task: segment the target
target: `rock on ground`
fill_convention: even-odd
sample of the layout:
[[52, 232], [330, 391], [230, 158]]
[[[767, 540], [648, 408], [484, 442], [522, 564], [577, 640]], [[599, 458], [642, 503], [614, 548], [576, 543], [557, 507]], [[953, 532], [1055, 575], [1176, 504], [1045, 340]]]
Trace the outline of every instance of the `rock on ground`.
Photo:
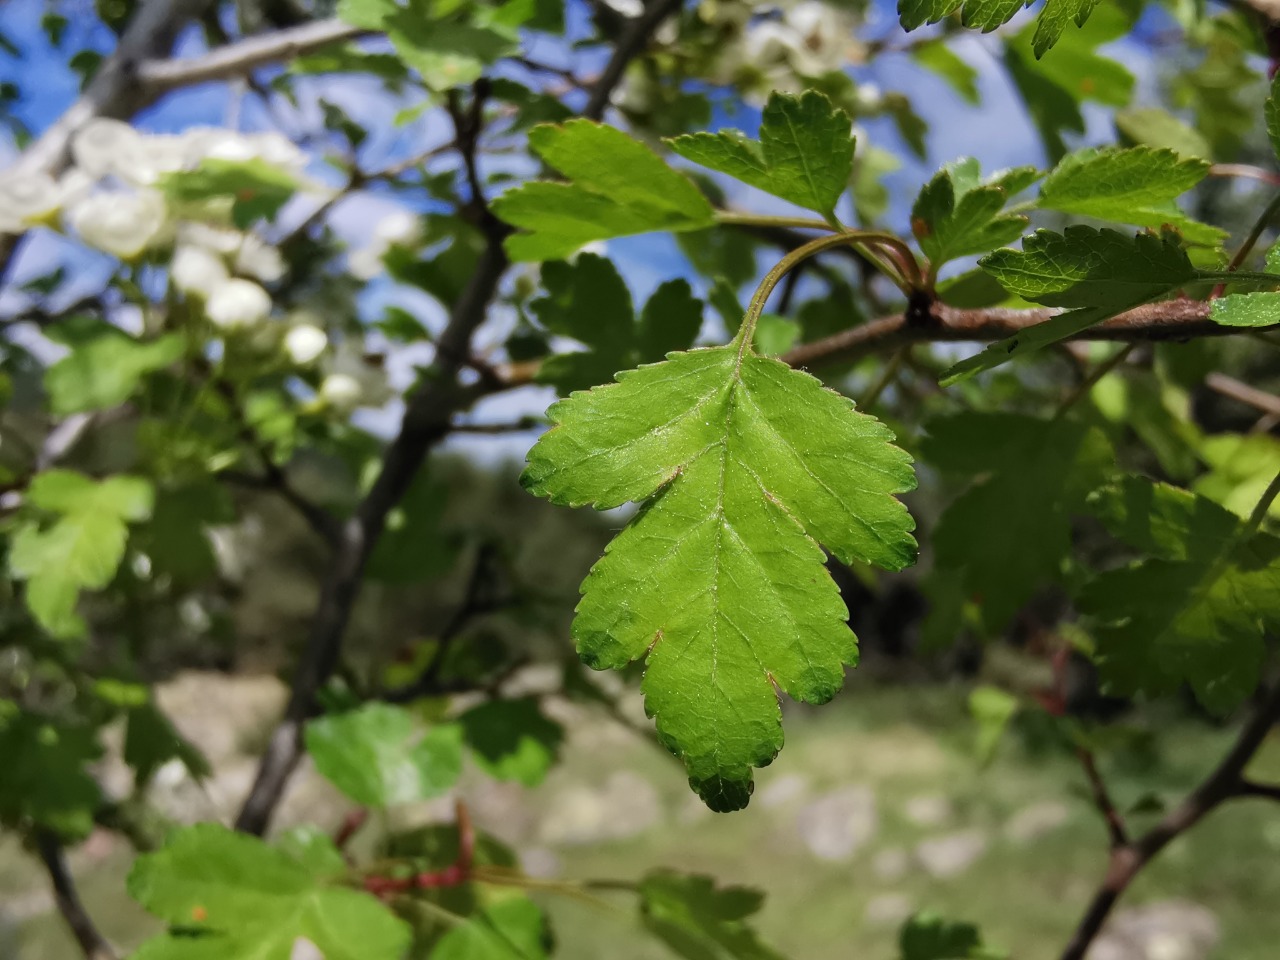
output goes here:
[[1187, 900], [1173, 899], [1120, 910], [1114, 915], [1087, 954], [1087, 960], [1205, 960], [1220, 938], [1220, 927], [1216, 916], [1207, 908]]
[[928, 874], [936, 878], [945, 878], [954, 876], [965, 871], [985, 852], [988, 843], [986, 834], [980, 829], [968, 829], [921, 841], [915, 848], [915, 857]]
[[623, 770], [612, 773], [602, 788], [595, 788], [585, 785], [570, 786], [562, 790], [549, 805], [549, 812], [539, 828], [541, 842], [548, 844], [580, 844], [634, 836], [658, 824], [662, 818], [661, 799], [652, 784], [634, 772]]
[[850, 859], [874, 837], [878, 827], [878, 819], [875, 795], [869, 786], [853, 785], [829, 793], [805, 805], [797, 814], [797, 826], [801, 839], [814, 855], [823, 860], [841, 861]]
[[865, 922], [872, 925], [886, 927], [896, 927], [914, 912], [914, 907], [911, 901], [906, 895], [898, 893], [888, 893], [875, 896], [867, 904], [864, 911]]
[[908, 799], [903, 808], [904, 815], [908, 821], [919, 826], [939, 826], [952, 819], [954, 811], [950, 799], [940, 794], [919, 795]]
[[1050, 800], [1027, 806], [1014, 813], [1005, 826], [1004, 833], [1009, 840], [1019, 843], [1029, 843], [1063, 826], [1070, 818], [1070, 809], [1067, 804], [1058, 801]]

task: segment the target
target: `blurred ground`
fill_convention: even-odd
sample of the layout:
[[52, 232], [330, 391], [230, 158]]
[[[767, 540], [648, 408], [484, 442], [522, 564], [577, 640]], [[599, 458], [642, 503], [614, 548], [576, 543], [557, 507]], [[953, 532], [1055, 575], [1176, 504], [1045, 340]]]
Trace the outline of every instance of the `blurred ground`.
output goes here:
[[[633, 878], [656, 866], [713, 874], [723, 882], [756, 886], [768, 894], [759, 925], [770, 942], [794, 960], [894, 959], [896, 928], [906, 913], [925, 908], [980, 923], [989, 942], [1011, 949], [1018, 960], [1056, 956], [1104, 867], [1106, 837], [1071, 758], [1033, 749], [1035, 736], [1010, 739], [989, 768], [979, 768], [961, 686], [918, 685], [854, 689], [826, 708], [789, 710], [786, 748], [772, 767], [760, 772], [752, 806], [740, 814], [713, 816], [688, 792], [679, 765], [639, 734], [586, 708], [558, 702], [552, 707], [571, 730], [563, 762], [540, 788], [530, 790], [469, 775], [463, 793], [479, 826], [514, 846], [530, 874], [545, 878]], [[1280, 805], [1247, 800], [1226, 808], [1171, 846], [1133, 888], [1090, 960], [1275, 960], [1280, 931]], [[213, 761], [217, 774], [203, 787], [176, 779], [159, 784], [158, 799], [186, 819], [226, 817], [248, 785], [255, 753], [283, 695], [274, 679], [187, 673], [163, 686], [160, 701]], [[1216, 762], [1232, 735], [1198, 720], [1145, 717], [1139, 722], [1164, 727], [1156, 751], [1128, 749], [1105, 765], [1120, 805], [1153, 807], [1175, 798]], [[0, 959], [61, 960], [77, 957], [35, 864], [9, 839], [0, 842]], [[636, 925], [625, 894], [592, 903], [550, 893], [539, 897], [550, 910], [564, 960], [646, 960], [669, 956]], [[71, 855], [85, 900], [109, 936], [128, 947], [152, 930], [122, 889], [129, 854], [110, 834], [96, 835]], [[306, 819], [334, 825], [348, 807], [316, 777], [304, 769], [282, 810], [282, 823]], [[1254, 770], [1280, 780], [1280, 741], [1273, 740]], [[449, 817], [443, 802], [411, 813], [415, 819]], [[107, 765], [101, 773], [107, 781], [121, 773]]]

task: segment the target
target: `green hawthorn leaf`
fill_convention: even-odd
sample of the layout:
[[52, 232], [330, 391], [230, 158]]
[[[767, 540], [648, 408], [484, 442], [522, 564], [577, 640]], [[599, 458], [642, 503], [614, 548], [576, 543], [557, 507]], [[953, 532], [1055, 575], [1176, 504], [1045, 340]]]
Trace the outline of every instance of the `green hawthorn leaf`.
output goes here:
[[686, 159], [731, 176], [764, 191], [828, 217], [833, 216], [836, 204], [849, 184], [855, 147], [850, 117], [818, 92], [808, 91], [800, 96], [771, 93], [762, 115], [759, 141], [753, 141], [737, 130], [685, 135], [668, 141], [672, 149]]
[[121, 404], [133, 394], [143, 377], [172, 363], [181, 356], [184, 348], [182, 338], [174, 333], [149, 342], [140, 342], [122, 333], [114, 332], [93, 339], [74, 348], [72, 352], [46, 370], [44, 380], [52, 412], [62, 415], [83, 411], [103, 409]]
[[903, 925], [899, 938], [900, 960], [1007, 960], [1007, 952], [984, 945], [978, 928], [970, 923], [947, 920], [933, 913], [923, 912], [912, 916]]
[[1070, 551], [1071, 515], [1083, 507], [1086, 495], [1105, 479], [1113, 458], [1108, 444], [1100, 431], [1070, 420], [1047, 421], [1018, 414], [964, 413], [932, 421], [921, 451], [926, 460], [945, 471], [985, 477], [962, 494], [944, 511], [933, 534], [938, 569], [959, 572], [965, 594], [980, 607], [987, 632], [997, 634], [1041, 587], [1056, 580], [1061, 563]]
[[1207, 175], [1210, 166], [1207, 161], [1182, 157], [1170, 150], [1140, 146], [1126, 149], [1083, 149], [1067, 156], [1049, 174], [1042, 186], [1038, 207], [1139, 226], [1159, 228], [1169, 224], [1192, 242], [1218, 245], [1225, 237], [1225, 231], [1192, 220], [1175, 205], [1174, 199], [1195, 186]]
[[1016, 697], [997, 687], [987, 685], [978, 687], [971, 691], [968, 701], [969, 712], [978, 726], [975, 750], [980, 762], [985, 765], [990, 763], [1012, 719], [1020, 705]]
[[1184, 157], [1207, 159], [1212, 156], [1212, 150], [1208, 142], [1200, 132], [1166, 111], [1158, 108], [1134, 108], [1117, 112], [1115, 119], [1117, 129], [1121, 135], [1129, 141], [1151, 147], [1170, 149]]
[[431, 960], [542, 960], [549, 955], [550, 937], [542, 911], [531, 901], [520, 898], [499, 901], [463, 923], [449, 929], [440, 939], [431, 952]]
[[123, 754], [124, 761], [134, 769], [137, 783], [146, 784], [158, 768], [171, 760], [177, 759], [195, 779], [204, 779], [211, 771], [208, 762], [201, 752], [181, 735], [162, 711], [149, 699], [129, 710]]
[[389, 513], [386, 529], [371, 554], [366, 572], [369, 578], [386, 583], [399, 584], [420, 583], [424, 580], [441, 575], [451, 569], [457, 557], [457, 544], [442, 527], [448, 511], [450, 493], [446, 484], [424, 472], [419, 472], [401, 502]]
[[197, 169], [164, 174], [156, 185], [172, 203], [180, 206], [189, 204], [200, 205], [206, 201], [221, 198], [233, 199], [232, 218], [235, 225], [243, 230], [259, 219], [271, 220], [300, 187], [298, 180], [290, 173], [261, 159], [229, 160], [218, 158], [204, 158]]
[[1152, 371], [1127, 369], [1104, 376], [1093, 388], [1091, 397], [1099, 412], [1120, 431], [1131, 430], [1154, 455], [1164, 470], [1173, 478], [1188, 478], [1201, 470], [1196, 451], [1200, 443], [1200, 433], [1190, 419], [1189, 403], [1185, 394], [1161, 380]]
[[77, 637], [83, 635], [86, 626], [74, 609], [81, 591], [102, 589], [113, 579], [124, 553], [129, 523], [146, 519], [152, 509], [153, 489], [146, 480], [118, 475], [98, 482], [71, 470], [49, 470], [36, 476], [28, 490], [28, 503], [59, 518], [47, 525], [31, 519], [19, 527], [12, 540], [8, 561], [11, 576], [27, 582], [25, 602], [39, 623], [57, 637]]
[[957, 9], [962, 9], [961, 18], [964, 26], [989, 32], [1006, 23], [1028, 4], [1028, 0], [899, 0], [899, 19], [903, 28], [909, 31], [926, 24], [936, 23], [946, 18]]
[[1059, 40], [1069, 23], [1073, 22], [1078, 27], [1082, 27], [1100, 0], [1047, 0], [1037, 19], [1033, 41], [1033, 51], [1038, 59]]
[[501, 195], [493, 204], [496, 215], [525, 232], [509, 237], [505, 245], [511, 258], [518, 261], [552, 260], [567, 256], [592, 241], [653, 231], [679, 231], [703, 229], [715, 225], [714, 210], [696, 186], [684, 175], [670, 168], [651, 150], [612, 127], [580, 119], [560, 125], [540, 125], [529, 132], [530, 146], [541, 158], [569, 179], [569, 183], [531, 182]]
[[1133, 237], [1110, 230], [1073, 225], [1060, 234], [1041, 229], [1023, 241], [1023, 251], [999, 250], [982, 259], [979, 264], [1007, 289], [1026, 299], [1053, 306], [1074, 307], [1104, 307], [1116, 313], [1164, 295], [1195, 279], [1196, 272], [1175, 237], [1140, 234]]
[[128, 891], [148, 911], [184, 934], [168, 934], [150, 941], [136, 956], [177, 960], [289, 960], [296, 939], [308, 939], [327, 960], [398, 960], [410, 946], [410, 928], [372, 896], [343, 886], [320, 883], [303, 863], [257, 839], [214, 824], [199, 824], [176, 831], [161, 850], [138, 857], [128, 877]]
[[366, 806], [385, 807], [431, 798], [450, 789], [461, 773], [461, 732], [453, 725], [432, 727], [424, 733], [407, 710], [386, 704], [370, 703], [353, 712], [323, 717], [308, 724], [305, 736], [307, 748], [321, 774], [356, 802]]
[[914, 46], [911, 53], [913, 59], [919, 64], [943, 79], [967, 102], [974, 105], [979, 104], [978, 71], [954, 52], [946, 42], [940, 40]]
[[93, 813], [101, 803], [101, 790], [86, 768], [102, 753], [94, 729], [61, 725], [24, 710], [9, 712], [0, 709], [0, 757], [4, 758], [4, 776], [0, 778], [0, 824], [16, 828], [29, 820], [69, 838], [83, 838], [93, 829]]
[[1095, 511], [1114, 535], [1154, 556], [1133, 565], [1104, 572], [1082, 588], [1079, 609], [1099, 621], [1094, 631], [1099, 670], [1108, 687], [1122, 693], [1169, 693], [1186, 682], [1206, 708], [1221, 713], [1236, 707], [1257, 688], [1265, 653], [1264, 636], [1280, 627], [1280, 540], [1261, 532], [1246, 536], [1240, 519], [1210, 501], [1173, 487], [1129, 477], [1121, 486], [1101, 492], [1094, 502]]
[[149, 557], [154, 568], [184, 585], [199, 583], [217, 573], [217, 563], [209, 533], [209, 527], [234, 521], [236, 514], [226, 488], [207, 476], [194, 479], [182, 486], [157, 490], [155, 504], [149, 522], [137, 532], [138, 549]]
[[1243, 327], [1267, 327], [1280, 323], [1280, 293], [1263, 292], [1246, 294], [1231, 294], [1215, 299], [1211, 305], [1210, 317], [1216, 322], [1224, 326]]
[[1007, 190], [998, 183], [983, 183], [977, 177], [975, 164], [962, 163], [953, 169], [943, 168], [921, 191], [912, 209], [912, 230], [933, 269], [954, 258], [987, 252], [1020, 237], [1027, 222], [1025, 217], [1000, 214], [1008, 198]]
[[685, 760], [693, 786], [714, 809], [733, 809], [747, 804], [753, 767], [769, 763], [783, 745], [777, 691], [807, 702], [824, 702], [835, 695], [857, 650], [837, 588], [823, 569], [822, 543], [841, 560], [901, 569], [915, 559], [911, 517], [893, 496], [915, 485], [910, 463], [885, 427], [806, 374], [733, 345], [670, 355], [668, 361], [619, 374], [618, 382], [569, 397], [547, 411], [553, 427], [533, 448], [521, 482], [532, 492], [562, 504], [610, 508], [630, 501], [644, 504], [586, 579], [573, 630], [580, 655], [593, 668], [619, 668], [642, 657], [648, 665], [642, 687], [662, 740]]
[[1024, 239], [1022, 251], [998, 250], [979, 261], [981, 267], [1010, 292], [1047, 305], [1076, 308], [987, 347], [984, 351], [953, 366], [941, 379], [947, 386], [1069, 337], [1129, 309], [1170, 294], [1197, 277], [1196, 270], [1175, 237], [1142, 234], [1132, 237], [1113, 231], [1073, 225], [1060, 235], [1043, 229]]
[[[1221, 505], [1242, 518], [1249, 516], [1273, 477], [1280, 473], [1280, 441], [1270, 434], [1254, 433], [1250, 434], [1215, 434], [1204, 439], [1199, 448], [1199, 456], [1210, 469], [1194, 482], [1194, 492]], [[1269, 512], [1272, 517], [1280, 516], [1280, 503], [1273, 503]]]
[[743, 887], [718, 887], [713, 878], [701, 875], [686, 875], [660, 869], [646, 875], [639, 885], [640, 909], [645, 927], [665, 943], [675, 954], [688, 960], [711, 960], [715, 958], [732, 958], [736, 960], [781, 960], [781, 955], [761, 941], [749, 922], [751, 916], [759, 911], [764, 899], [759, 892]]
[[396, 51], [405, 64], [418, 72], [426, 86], [433, 91], [443, 91], [473, 83], [482, 76], [486, 67], [519, 49], [516, 32], [498, 25], [488, 26], [455, 17], [425, 17], [422, 11], [411, 8], [397, 11], [385, 19], [383, 26]]
[[530, 303], [530, 310], [548, 331], [578, 340], [590, 348], [585, 351], [554, 354], [542, 363], [536, 379], [556, 386], [561, 395], [609, 381], [617, 371], [641, 364], [660, 360], [669, 352], [690, 347], [702, 327], [702, 302], [694, 298], [686, 280], [671, 280], [660, 286], [636, 319], [630, 293], [610, 260], [583, 252], [571, 264], [555, 261], [543, 265], [542, 280], [548, 295]]
[[560, 724], [546, 717], [533, 697], [514, 700], [494, 700], [477, 706], [463, 713], [457, 720], [463, 738], [478, 766], [496, 779], [516, 781], [530, 787], [539, 785], [557, 759], [564, 731]]
[[275, 846], [305, 868], [312, 877], [322, 880], [338, 879], [348, 872], [349, 865], [331, 837], [317, 826], [308, 824], [295, 826], [283, 832], [275, 841]]

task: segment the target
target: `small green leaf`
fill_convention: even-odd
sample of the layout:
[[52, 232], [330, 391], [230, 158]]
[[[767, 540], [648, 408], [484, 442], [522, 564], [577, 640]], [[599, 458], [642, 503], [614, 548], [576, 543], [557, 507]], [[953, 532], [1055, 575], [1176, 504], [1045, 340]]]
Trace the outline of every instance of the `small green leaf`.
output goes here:
[[561, 395], [609, 381], [616, 372], [643, 363], [659, 361], [669, 352], [690, 347], [702, 327], [702, 302], [694, 298], [686, 280], [671, 280], [660, 286], [646, 305], [639, 320], [634, 315], [630, 293], [611, 261], [595, 254], [580, 253], [571, 264], [553, 261], [543, 265], [542, 280], [548, 295], [531, 302], [530, 309], [547, 331], [576, 339], [591, 348], [586, 351], [554, 354], [542, 363], [536, 379], [556, 386]]
[[128, 890], [148, 911], [183, 933], [165, 934], [148, 942], [136, 956], [157, 960], [244, 960], [249, 957], [265, 960], [289, 960], [296, 939], [307, 938], [327, 960], [391, 960], [405, 955], [411, 939], [409, 926], [370, 895], [342, 886], [321, 884], [305, 864], [255, 838], [212, 824], [200, 824], [175, 832], [162, 850], [138, 858], [128, 878]]
[[133, 395], [143, 377], [172, 363], [181, 356], [184, 348], [182, 338], [174, 333], [149, 342], [140, 342], [122, 333], [112, 331], [75, 347], [72, 352], [47, 369], [43, 379], [53, 413], [62, 415], [117, 406]]
[[616, 383], [571, 396], [547, 411], [554, 426], [532, 449], [522, 483], [532, 492], [563, 504], [610, 508], [633, 500], [644, 505], [586, 579], [573, 628], [579, 652], [590, 667], [619, 668], [641, 657], [648, 663], [642, 688], [661, 737], [685, 762], [695, 788], [715, 810], [745, 806], [751, 789], [751, 767], [767, 764], [782, 746], [778, 691], [808, 702], [826, 702], [836, 693], [857, 650], [838, 591], [822, 567], [821, 542], [841, 559], [900, 569], [915, 559], [911, 517], [892, 496], [915, 486], [908, 457], [892, 445], [889, 430], [807, 375], [732, 345], [671, 355], [668, 361], [620, 374]]
[[461, 733], [455, 725], [435, 726], [423, 733], [409, 711], [386, 704], [370, 703], [353, 712], [323, 717], [308, 724], [305, 736], [307, 748], [321, 774], [357, 803], [374, 807], [387, 807], [437, 796], [451, 788], [461, 773]]
[[646, 875], [639, 885], [641, 915], [646, 928], [660, 939], [677, 955], [688, 960], [711, 960], [715, 958], [732, 958], [736, 960], [781, 960], [781, 955], [761, 941], [749, 921], [762, 905], [763, 897], [758, 891], [742, 887], [718, 887], [712, 877], [660, 870]]
[[1117, 112], [1115, 119], [1117, 129], [1122, 136], [1135, 144], [1172, 150], [1183, 157], [1209, 159], [1212, 155], [1212, 148], [1200, 132], [1166, 111], [1158, 108], [1133, 108]]
[[[1273, 477], [1280, 473], [1280, 442], [1272, 435], [1263, 433], [1239, 434], [1220, 433], [1204, 439], [1198, 451], [1199, 456], [1210, 469], [1195, 480], [1194, 491], [1226, 508], [1242, 518], [1250, 515]], [[1269, 511], [1272, 517], [1280, 516], [1280, 503], [1273, 503]]]
[[935, 914], [923, 912], [910, 917], [904, 924], [900, 932], [899, 943], [902, 960], [1005, 960], [1009, 955], [1004, 951], [984, 946], [979, 930], [975, 925], [963, 922], [946, 920]]
[[1111, 449], [1100, 432], [1070, 420], [1047, 421], [1019, 414], [968, 413], [932, 420], [921, 450], [926, 460], [944, 470], [984, 478], [959, 496], [944, 512], [933, 535], [938, 569], [960, 573], [966, 596], [980, 606], [985, 627], [992, 635], [1004, 628], [1040, 587], [1057, 580], [1060, 565], [1071, 549], [1071, 516], [1083, 507], [1086, 495], [1105, 480], [1112, 461]]
[[200, 204], [211, 199], [228, 198], [233, 199], [232, 220], [237, 227], [244, 229], [260, 219], [271, 220], [301, 186], [292, 174], [261, 159], [233, 160], [206, 157], [195, 170], [174, 172], [164, 175], [156, 185], [175, 204]]
[[540, 125], [529, 133], [530, 146], [542, 159], [569, 179], [570, 183], [531, 182], [501, 195], [494, 203], [495, 214], [524, 232], [508, 238], [505, 245], [513, 260], [533, 261], [563, 258], [591, 241], [654, 231], [680, 231], [701, 229], [715, 225], [714, 211], [707, 200], [688, 178], [669, 167], [651, 150], [612, 127], [580, 119], [560, 125]]
[[1049, 305], [1078, 308], [1030, 327], [1023, 332], [988, 346], [984, 351], [953, 366], [942, 378], [943, 385], [950, 385], [1074, 335], [1124, 311], [1175, 292], [1180, 287], [1196, 279], [1197, 272], [1175, 237], [1140, 234], [1132, 238], [1114, 231], [1074, 225], [1061, 234], [1041, 230], [1023, 240], [1023, 251], [999, 250], [978, 262], [1006, 289], [1026, 299]]
[[451, 928], [440, 939], [431, 952], [431, 960], [544, 960], [550, 947], [550, 937], [542, 911], [528, 899], [518, 898], [499, 901], [464, 923]]
[[86, 836], [93, 829], [93, 814], [102, 801], [97, 782], [87, 772], [88, 765], [102, 754], [95, 731], [89, 728], [64, 726], [25, 711], [0, 712], [0, 757], [4, 758], [4, 774], [0, 779], [0, 823], [14, 828], [30, 820], [72, 839]]
[[836, 204], [849, 184], [855, 145], [850, 117], [818, 92], [808, 91], [800, 96], [772, 93], [764, 109], [758, 141], [753, 141], [737, 130], [685, 135], [668, 141], [675, 152], [693, 162], [734, 177], [750, 185], [827, 217], [833, 216]]
[[448, 486], [425, 471], [420, 471], [398, 506], [389, 513], [386, 528], [370, 557], [366, 573], [371, 579], [393, 584], [414, 584], [440, 575], [451, 569], [457, 557], [457, 548], [453, 538], [441, 528], [448, 512], [449, 492]]
[[913, 207], [911, 225], [922, 250], [935, 270], [947, 261], [960, 257], [987, 252], [1019, 237], [1027, 223], [1026, 217], [1001, 214], [1009, 195], [1000, 183], [982, 183], [976, 177], [976, 163], [972, 163], [972, 183], [968, 163], [944, 168], [922, 189]]
[[1073, 22], [1078, 27], [1083, 26], [1100, 0], [1047, 0], [1037, 20], [1033, 41], [1033, 50], [1037, 59], [1041, 58], [1061, 37], [1068, 24]]
[[31, 519], [19, 527], [12, 540], [8, 560], [10, 573], [14, 578], [27, 581], [26, 603], [38, 622], [57, 637], [82, 637], [86, 626], [75, 610], [81, 590], [99, 590], [112, 582], [124, 554], [129, 523], [145, 520], [152, 509], [153, 491], [147, 480], [121, 475], [97, 481], [69, 470], [50, 470], [38, 475], [27, 490], [30, 505], [59, 517], [48, 526]]
[[1247, 294], [1231, 294], [1215, 299], [1211, 305], [1210, 316], [1215, 322], [1225, 326], [1242, 327], [1268, 327], [1280, 323], [1280, 293], [1263, 292]]
[[1174, 200], [1200, 182], [1207, 174], [1210, 166], [1206, 161], [1182, 157], [1170, 150], [1140, 146], [1126, 149], [1085, 149], [1066, 156], [1048, 176], [1042, 186], [1038, 204], [1042, 208], [1138, 226], [1161, 228], [1167, 225], [1179, 231], [1192, 243], [1219, 244], [1225, 237], [1225, 231], [1193, 221], [1175, 205]]
[[1243, 522], [1211, 501], [1167, 485], [1129, 477], [1120, 486], [1103, 491], [1092, 501], [1096, 514], [1116, 537], [1154, 556], [1137, 564], [1104, 572], [1084, 587], [1079, 597], [1080, 609], [1100, 622], [1095, 632], [1100, 673], [1111, 688], [1124, 693], [1168, 693], [1187, 682], [1205, 708], [1222, 713], [1240, 704], [1257, 686], [1265, 653], [1264, 636], [1280, 627], [1280, 540], [1260, 532], [1243, 538]]
[[982, 686], [971, 691], [968, 701], [969, 710], [978, 727], [975, 751], [981, 763], [988, 764], [992, 760], [1009, 724], [1019, 707], [1017, 698], [998, 687]]
[[212, 771], [203, 754], [180, 734], [165, 714], [150, 700], [128, 711], [128, 720], [123, 752], [124, 761], [134, 769], [137, 783], [146, 784], [158, 768], [171, 760], [177, 759], [195, 779], [203, 779]]
[[537, 699], [524, 698], [515, 700], [493, 700], [470, 709], [461, 715], [457, 722], [462, 731], [462, 737], [480, 768], [499, 780], [513, 780], [529, 787], [538, 786], [556, 761], [564, 733], [561, 725], [547, 718], [540, 710]]
[[1053, 306], [1076, 307], [1105, 307], [1117, 313], [1156, 298], [1194, 280], [1197, 273], [1174, 237], [1139, 234], [1133, 237], [1110, 230], [1073, 225], [1060, 234], [1041, 229], [1023, 241], [1023, 251], [999, 250], [982, 259], [979, 264], [1008, 290], [1030, 300]]

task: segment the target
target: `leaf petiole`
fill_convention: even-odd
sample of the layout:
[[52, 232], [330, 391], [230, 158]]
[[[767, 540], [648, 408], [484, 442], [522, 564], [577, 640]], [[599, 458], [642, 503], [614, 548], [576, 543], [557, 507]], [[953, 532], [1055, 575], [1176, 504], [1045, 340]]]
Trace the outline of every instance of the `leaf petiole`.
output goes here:
[[923, 280], [914, 256], [902, 241], [891, 235], [870, 231], [847, 230], [817, 238], [787, 253], [765, 276], [753, 295], [742, 324], [733, 342], [741, 347], [751, 342], [756, 325], [773, 290], [790, 271], [809, 258], [827, 250], [846, 244], [859, 247], [879, 269], [907, 294], [921, 288]]

